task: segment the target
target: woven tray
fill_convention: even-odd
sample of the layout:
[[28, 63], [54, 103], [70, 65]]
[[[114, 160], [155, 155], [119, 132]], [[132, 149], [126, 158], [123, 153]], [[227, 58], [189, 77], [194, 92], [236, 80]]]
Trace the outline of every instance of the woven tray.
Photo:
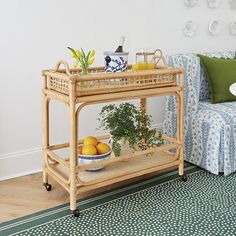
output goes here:
[[[104, 73], [104, 67], [97, 67], [89, 68], [89, 75], [81, 75], [81, 70], [76, 68], [70, 69], [67, 63], [63, 61], [59, 61], [55, 69], [53, 70], [44, 70], [43, 75], [47, 76], [47, 85], [48, 89], [52, 90], [68, 95], [69, 93], [69, 81], [74, 80], [76, 84], [76, 96], [84, 96], [98, 94], [104, 94], [116, 92], [129, 91], [151, 88], [171, 86], [176, 86], [176, 80], [177, 76], [181, 71], [177, 68], [171, 68], [167, 66], [157, 66], [156, 69], [139, 71], [135, 72], [131, 70], [131, 66], [128, 66], [128, 70], [126, 72], [108, 73]], [[60, 64], [64, 64], [65, 69], [60, 69]]]

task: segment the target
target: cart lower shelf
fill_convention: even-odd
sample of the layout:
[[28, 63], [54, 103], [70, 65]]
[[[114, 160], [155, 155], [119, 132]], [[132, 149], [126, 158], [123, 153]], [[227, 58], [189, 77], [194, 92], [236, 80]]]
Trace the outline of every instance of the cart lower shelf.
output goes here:
[[[180, 162], [179, 158], [173, 155], [162, 152], [157, 152], [150, 155], [145, 155], [134, 158], [127, 161], [117, 161], [113, 163], [107, 165], [101, 170], [97, 172], [79, 171], [77, 178], [77, 193], [82, 192], [101, 187], [121, 181], [135, 177], [143, 175], [157, 171], [161, 169], [168, 168], [174, 166], [179, 166]], [[70, 174], [69, 168], [59, 165], [52, 164], [48, 170], [49, 173], [53, 171], [56, 175], [60, 175], [65, 179], [69, 179], [69, 172]], [[115, 156], [111, 158], [116, 158]]]

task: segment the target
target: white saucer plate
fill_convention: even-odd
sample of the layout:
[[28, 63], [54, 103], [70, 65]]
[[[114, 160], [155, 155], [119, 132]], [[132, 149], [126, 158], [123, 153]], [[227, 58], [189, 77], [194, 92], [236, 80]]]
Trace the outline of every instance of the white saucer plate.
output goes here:
[[221, 4], [222, 0], [207, 0], [208, 4], [208, 7], [211, 8], [219, 8], [219, 7]]
[[236, 21], [234, 21], [230, 24], [229, 31], [230, 29], [230, 34], [232, 35], [236, 35]]
[[189, 7], [193, 7], [197, 5], [198, 4], [198, 0], [184, 0], [185, 5]]
[[196, 35], [197, 28], [196, 24], [192, 21], [187, 21], [184, 26], [183, 32], [186, 37], [192, 37]]
[[211, 35], [216, 35], [220, 33], [220, 30], [221, 26], [219, 21], [217, 20], [214, 20], [210, 21], [208, 29]]
[[236, 0], [229, 0], [229, 4], [231, 9], [234, 10], [236, 10]]

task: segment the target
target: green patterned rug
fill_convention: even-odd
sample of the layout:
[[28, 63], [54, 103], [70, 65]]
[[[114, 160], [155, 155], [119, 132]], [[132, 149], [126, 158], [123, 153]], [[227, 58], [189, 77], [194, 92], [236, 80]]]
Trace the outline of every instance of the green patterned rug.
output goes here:
[[11, 235], [24, 235], [51, 236], [57, 235], [62, 236], [66, 235], [101, 236], [117, 236], [121, 235], [130, 236], [143, 236], [147, 235], [170, 236], [201, 236], [205, 235], [210, 236], [236, 236], [236, 173], [227, 177], [214, 175], [193, 166], [188, 165], [185, 170], [188, 175], [188, 181], [184, 182], [180, 180], [176, 171], [170, 172], [160, 175], [120, 188], [79, 201], [78, 205], [81, 211], [81, 215], [78, 219], [69, 214], [67, 204], [8, 222], [0, 223], [0, 236]]

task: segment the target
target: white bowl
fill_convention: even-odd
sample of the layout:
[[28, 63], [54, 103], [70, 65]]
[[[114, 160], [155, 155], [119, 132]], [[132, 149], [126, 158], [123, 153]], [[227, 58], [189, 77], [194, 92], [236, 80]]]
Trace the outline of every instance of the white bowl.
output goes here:
[[[79, 154], [79, 161], [80, 165], [83, 165], [92, 163], [103, 160], [109, 159], [111, 155], [111, 151], [108, 152], [104, 154], [96, 155], [85, 155]], [[103, 168], [105, 167], [102, 165], [100, 165], [95, 168], [89, 169], [85, 171], [94, 172], [100, 171]]]

